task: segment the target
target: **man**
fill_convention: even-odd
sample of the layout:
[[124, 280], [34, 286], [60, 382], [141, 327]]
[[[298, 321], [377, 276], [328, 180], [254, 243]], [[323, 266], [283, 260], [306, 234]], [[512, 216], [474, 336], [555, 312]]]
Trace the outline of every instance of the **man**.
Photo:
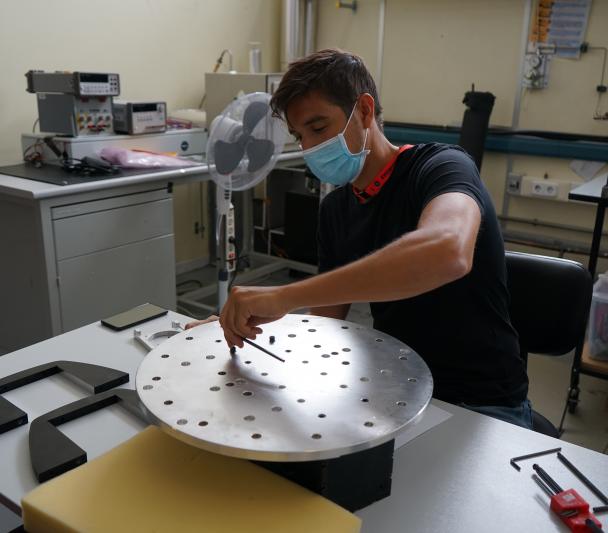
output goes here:
[[518, 338], [509, 321], [504, 247], [493, 205], [471, 158], [458, 147], [436, 144], [396, 147], [389, 142], [382, 131], [382, 110], [373, 79], [358, 56], [337, 50], [323, 50], [291, 64], [270, 103], [275, 113], [284, 118], [292, 134], [299, 140], [307, 165], [320, 180], [340, 186], [325, 198], [320, 209], [319, 240], [319, 275], [289, 285], [277, 287], [234, 287], [219, 317], [228, 345], [243, 347], [243, 338], [254, 338], [263, 331], [259, 326], [278, 319], [294, 309], [310, 308], [312, 314], [344, 319], [352, 302], [370, 302], [375, 328], [402, 340], [419, 353], [429, 365], [435, 382], [434, 397], [526, 427], [531, 427], [531, 407], [526, 398], [528, 382], [523, 361], [519, 357]]

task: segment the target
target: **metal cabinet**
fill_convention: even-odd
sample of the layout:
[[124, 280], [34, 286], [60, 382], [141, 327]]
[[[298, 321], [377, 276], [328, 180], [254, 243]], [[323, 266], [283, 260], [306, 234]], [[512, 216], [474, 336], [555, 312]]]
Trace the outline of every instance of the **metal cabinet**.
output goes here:
[[151, 302], [170, 309], [175, 309], [175, 263], [172, 196], [165, 183], [151, 183], [140, 185], [39, 199], [0, 194], [0, 350], [11, 351], [70, 330], [145, 302]]

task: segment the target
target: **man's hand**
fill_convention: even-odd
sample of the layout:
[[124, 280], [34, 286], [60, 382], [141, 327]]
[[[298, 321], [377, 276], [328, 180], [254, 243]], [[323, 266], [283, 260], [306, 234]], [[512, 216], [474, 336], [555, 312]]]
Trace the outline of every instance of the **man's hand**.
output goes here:
[[185, 329], [187, 330], [197, 326], [215, 321], [219, 320], [219, 317], [215, 315], [210, 315], [209, 317], [203, 320], [198, 320], [190, 322], [186, 324]]
[[243, 348], [243, 338], [255, 339], [257, 334], [261, 334], [262, 330], [259, 325], [277, 320], [296, 307], [288, 302], [282, 287], [234, 287], [231, 291], [228, 299], [221, 312], [220, 323], [224, 331], [224, 335], [229, 347], [237, 346]]

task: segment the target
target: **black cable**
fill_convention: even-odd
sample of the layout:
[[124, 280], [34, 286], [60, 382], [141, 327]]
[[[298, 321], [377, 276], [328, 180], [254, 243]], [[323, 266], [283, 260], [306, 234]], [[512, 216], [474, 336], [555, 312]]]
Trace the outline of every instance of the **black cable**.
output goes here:
[[587, 50], [601, 50], [603, 53], [602, 71], [600, 83], [596, 89], [598, 93], [595, 114], [594, 118], [599, 119], [608, 118], [608, 113], [602, 116], [600, 113], [600, 105], [603, 94], [606, 92], [606, 86], [604, 82], [605, 78], [606, 67], [608, 55], [608, 48], [604, 47], [588, 47]]

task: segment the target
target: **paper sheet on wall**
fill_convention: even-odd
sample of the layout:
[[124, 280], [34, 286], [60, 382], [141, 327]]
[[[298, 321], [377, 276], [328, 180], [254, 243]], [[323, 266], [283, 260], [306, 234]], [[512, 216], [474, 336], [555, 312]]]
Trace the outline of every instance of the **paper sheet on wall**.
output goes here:
[[551, 45], [555, 46], [555, 56], [578, 59], [580, 55], [580, 47], [584, 40], [588, 23], [591, 0], [539, 0], [533, 16], [529, 41], [530, 45]]
[[572, 160], [569, 166], [578, 176], [582, 177], [585, 181], [589, 181], [595, 177], [600, 169], [606, 164], [606, 162], [594, 161], [576, 160]]
[[418, 436], [435, 427], [450, 418], [452, 414], [440, 408], [430, 404], [416, 423], [412, 426], [401, 433], [395, 440], [395, 451]]

